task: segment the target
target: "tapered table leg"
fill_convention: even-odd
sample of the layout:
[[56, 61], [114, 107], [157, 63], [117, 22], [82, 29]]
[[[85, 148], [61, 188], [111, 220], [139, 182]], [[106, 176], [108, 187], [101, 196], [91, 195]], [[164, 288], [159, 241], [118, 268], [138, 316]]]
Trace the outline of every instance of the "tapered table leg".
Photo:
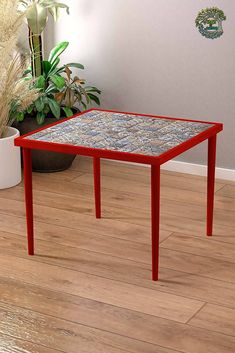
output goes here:
[[100, 158], [98, 158], [94, 157], [93, 160], [94, 182], [95, 202], [96, 218], [101, 218], [101, 187], [100, 168]]
[[208, 167], [207, 188], [207, 234], [208, 236], [212, 236], [213, 230], [213, 223], [214, 201], [214, 196], [215, 180], [215, 176], [216, 154], [216, 143], [217, 135], [215, 135], [208, 139]]
[[160, 220], [160, 165], [152, 165], [151, 168], [151, 209], [152, 243], [152, 277], [153, 281], [157, 281], [158, 279], [159, 265], [159, 236], [160, 224], [159, 226]]
[[27, 224], [27, 228], [28, 250], [28, 254], [30, 255], [34, 255], [34, 239], [33, 218], [33, 203], [32, 182], [32, 167], [31, 150], [29, 149], [23, 148], [24, 173], [25, 196], [26, 214]]

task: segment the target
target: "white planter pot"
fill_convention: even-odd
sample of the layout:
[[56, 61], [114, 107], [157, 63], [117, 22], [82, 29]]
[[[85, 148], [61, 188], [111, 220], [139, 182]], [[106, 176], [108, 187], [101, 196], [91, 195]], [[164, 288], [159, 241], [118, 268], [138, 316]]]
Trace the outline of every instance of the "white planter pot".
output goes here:
[[20, 183], [22, 178], [21, 175], [21, 161], [20, 148], [14, 146], [14, 139], [20, 135], [19, 131], [12, 127], [8, 127], [7, 133], [6, 137], [0, 139], [0, 189], [10, 188]]

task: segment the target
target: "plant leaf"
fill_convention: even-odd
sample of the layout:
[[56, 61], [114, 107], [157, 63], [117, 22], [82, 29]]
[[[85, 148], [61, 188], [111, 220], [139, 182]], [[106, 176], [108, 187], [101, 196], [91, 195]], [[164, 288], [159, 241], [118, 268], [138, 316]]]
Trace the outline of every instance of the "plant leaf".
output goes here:
[[45, 75], [46, 77], [50, 71], [52, 67], [51, 63], [48, 61], [43, 61], [43, 71]]
[[84, 65], [83, 65], [79, 63], [69, 63], [65, 65], [68, 67], [72, 67], [80, 69], [84, 69]]
[[60, 103], [63, 99], [65, 94], [64, 92], [59, 92], [55, 94], [55, 97], [56, 101]]
[[48, 103], [51, 110], [54, 116], [58, 119], [60, 118], [60, 106], [56, 100], [51, 98], [48, 98]]
[[87, 105], [82, 101], [80, 102], [84, 109], [86, 110], [87, 109]]
[[24, 119], [24, 113], [22, 112], [18, 112], [16, 116], [16, 121], [18, 122], [22, 122]]
[[100, 90], [96, 87], [90, 86], [86, 86], [85, 88], [86, 92], [94, 92], [98, 94], [101, 94], [101, 90]]
[[51, 67], [51, 69], [48, 74], [52, 74], [57, 73], [57, 72], [59, 69], [57, 67], [60, 61], [60, 60], [59, 56], [53, 63]]
[[31, 72], [32, 74], [32, 69], [33, 68], [29, 67], [24, 71], [23, 76], [26, 76], [30, 74]]
[[42, 112], [38, 112], [37, 115], [36, 120], [37, 118], [37, 123], [40, 125], [42, 125], [45, 119], [45, 114]]
[[53, 75], [49, 77], [51, 78], [50, 79], [58, 89], [62, 89], [65, 85], [65, 81], [64, 77], [57, 75]]
[[44, 89], [45, 87], [45, 77], [41, 75], [42, 76], [39, 76], [37, 80], [35, 85], [36, 87], [36, 88], [40, 89]]
[[66, 4], [54, 1], [55, 0], [41, 0], [41, 2], [40, 2], [43, 6], [43, 7], [47, 8], [55, 21], [57, 21], [57, 20], [59, 16], [59, 9], [64, 8], [66, 9], [67, 14], [69, 14], [69, 8]]
[[44, 108], [44, 102], [42, 98], [43, 97], [39, 97], [35, 102], [35, 106], [38, 112], [42, 112]]
[[58, 89], [54, 84], [50, 84], [45, 91], [46, 94], [53, 94], [58, 93]]
[[81, 102], [82, 100], [82, 96], [79, 90], [75, 90], [75, 95], [78, 102]]
[[78, 86], [78, 87], [80, 91], [81, 95], [84, 95], [86, 99], [87, 104], [90, 104], [90, 98], [88, 94], [85, 89], [81, 86]]
[[100, 105], [100, 99], [98, 97], [91, 93], [88, 93], [89, 98], [93, 101], [98, 105]]
[[67, 107], [62, 107], [62, 108], [66, 115], [66, 117], [70, 117], [74, 115], [74, 114], [71, 108]]
[[47, 104], [46, 104], [43, 111], [46, 116], [50, 111], [49, 105]]
[[72, 68], [72, 67], [80, 69], [82, 69], [83, 71], [84, 67], [82, 64], [78, 63], [70, 63], [68, 64], [67, 64], [58, 69], [58, 73], [60, 73], [65, 72], [65, 68], [67, 67]]
[[33, 2], [30, 6], [28, 3], [28, 5], [26, 13], [29, 29], [30, 28], [34, 35], [39, 35], [42, 33], [46, 26], [48, 16], [47, 13], [47, 9], [40, 4], [35, 2]]
[[26, 111], [27, 111], [28, 114], [31, 114], [33, 110], [34, 106], [32, 105], [28, 107]]
[[71, 78], [72, 71], [67, 67], [69, 66], [65, 66], [65, 72], [67, 76], [68, 82], [70, 82]]
[[65, 94], [64, 101], [65, 99], [65, 105], [68, 107], [72, 107], [74, 105], [75, 101], [75, 96], [74, 92], [71, 88], [67, 88]]
[[56, 59], [65, 51], [69, 44], [69, 42], [62, 42], [60, 43], [51, 50], [48, 61], [53, 65]]
[[75, 76], [73, 80], [73, 83], [78, 84], [84, 84], [85, 82], [85, 80], [83, 79], [79, 79], [79, 77]]

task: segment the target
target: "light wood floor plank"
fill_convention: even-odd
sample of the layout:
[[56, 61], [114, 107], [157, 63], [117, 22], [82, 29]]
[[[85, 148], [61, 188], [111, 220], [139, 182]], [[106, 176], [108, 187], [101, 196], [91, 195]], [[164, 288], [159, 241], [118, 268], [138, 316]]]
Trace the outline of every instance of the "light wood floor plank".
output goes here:
[[[161, 217], [161, 226], [166, 230], [173, 232], [195, 236], [204, 237], [206, 236], [206, 222], [204, 221], [197, 220], [185, 218], [184, 219], [183, 215], [179, 218], [179, 216], [162, 214]], [[235, 243], [235, 228], [229, 224], [227, 225], [218, 224], [216, 221], [213, 228], [213, 236], [217, 241], [226, 242], [233, 244]]]
[[194, 237], [178, 233], [173, 233], [172, 235], [162, 242], [161, 246], [165, 248], [183, 252], [185, 252], [207, 257], [218, 258], [230, 262], [235, 263], [235, 244], [230, 244], [226, 243], [218, 242], [216, 237]]
[[[137, 164], [131, 163], [126, 163], [102, 159], [101, 160], [101, 172], [103, 176], [113, 177], [120, 179], [131, 180], [136, 179], [136, 175], [139, 181], [144, 183], [149, 182], [150, 172], [149, 166], [140, 166]], [[161, 170], [162, 180], [162, 185], [167, 186], [172, 185], [173, 187], [180, 188], [186, 190], [192, 190], [196, 191], [201, 190], [202, 187], [205, 192], [207, 182], [206, 177], [175, 172], [165, 171], [167, 170]], [[71, 169], [74, 171], [93, 174], [92, 164], [92, 160], [88, 157], [78, 157], [73, 164]], [[217, 179], [218, 187], [215, 189], [219, 189], [226, 184], [230, 184], [235, 185], [235, 182], [222, 180]]]
[[218, 258], [213, 258], [205, 256], [201, 256], [192, 254], [192, 248], [190, 253], [182, 252], [161, 247], [160, 251], [161, 255], [160, 261], [162, 267], [166, 268], [193, 274], [218, 280], [228, 282], [235, 283], [235, 264], [227, 261], [222, 260]]
[[[112, 236], [125, 237], [130, 237], [130, 232], [134, 237], [139, 238], [143, 237], [143, 232], [147, 232], [147, 234], [151, 234], [150, 233], [149, 225], [148, 227], [129, 223], [122, 220], [120, 221], [115, 219], [109, 218], [103, 218], [100, 220], [95, 219], [94, 215], [90, 215], [59, 209], [53, 208], [46, 206], [35, 205], [35, 221], [39, 221], [50, 224], [54, 224], [66, 227], [66, 224], [70, 228], [78, 229], [83, 230], [87, 232], [104, 235], [104, 234]], [[4, 199], [0, 199], [0, 213], [20, 217], [25, 218], [24, 202], [19, 201], [10, 200]]]
[[[109, 233], [101, 235], [87, 232], [77, 229], [66, 228], [62, 226], [40, 222], [35, 222], [36, 238], [51, 242], [58, 242], [59, 244], [72, 246], [84, 249], [102, 252], [109, 254], [113, 254], [113, 250], [116, 251], [117, 244], [120, 243], [119, 250], [120, 248], [119, 256], [122, 257], [121, 251], [127, 258], [137, 261], [144, 261], [149, 264], [150, 258], [147, 253], [150, 249], [150, 234], [144, 229], [143, 233], [135, 231], [135, 227], [124, 233]], [[191, 255], [198, 250], [193, 248], [183, 249], [190, 252], [189, 254], [162, 248], [161, 251], [161, 257], [162, 265], [165, 267], [196, 274], [201, 274], [215, 279], [231, 281], [234, 282], [235, 277], [234, 265], [222, 260], [217, 255], [217, 260], [210, 257], [201, 257], [197, 255]], [[26, 235], [26, 226], [24, 217], [21, 218], [7, 215], [0, 216], [0, 229], [3, 231], [24, 236]], [[133, 242], [145, 243], [149, 247], [144, 246], [140, 248], [142, 252], [141, 256], [137, 258], [133, 256], [133, 252], [131, 251], [132, 245], [128, 246], [128, 251], [126, 251], [125, 243], [119, 242], [112, 239], [114, 236]], [[212, 238], [206, 239], [209, 247], [208, 253], [212, 256], [210, 249], [210, 242], [218, 239], [218, 235]], [[161, 231], [161, 242], [170, 235], [170, 232]], [[205, 239], [205, 234], [199, 234], [199, 238]], [[111, 237], [111, 240], [107, 239], [106, 235]], [[23, 239], [23, 245], [26, 244], [25, 239]], [[223, 235], [219, 238], [224, 241]], [[145, 248], [147, 252], [144, 252]]]
[[[36, 262], [24, 259], [18, 258], [16, 263], [12, 263], [15, 257], [1, 255], [1, 261], [0, 276], [4, 277], [4, 273], [13, 278], [18, 278], [22, 280], [35, 285], [39, 282], [46, 288], [53, 288], [58, 291], [63, 290], [65, 293], [77, 295], [114, 305], [166, 318], [181, 322], [186, 322], [196, 312], [202, 307], [203, 302], [199, 300], [195, 300], [146, 288], [124, 283], [121, 285], [116, 281], [92, 275], [42, 263], [38, 266]], [[48, 275], [45, 277], [45, 272]], [[133, 296], [136, 299], [133, 301]]]
[[216, 193], [219, 195], [221, 195], [221, 196], [235, 199], [235, 185], [232, 185], [228, 184], [226, 185]]
[[[111, 257], [107, 260], [107, 264], [114, 255], [120, 257], [120, 263], [112, 267], [113, 269], [123, 267], [123, 272], [127, 274], [131, 270], [126, 268], [127, 262], [122, 263], [123, 259], [147, 264], [146, 269], [150, 270], [150, 241], [149, 236], [143, 236], [148, 233], [143, 233], [141, 238], [137, 239], [130, 234], [129, 238], [127, 233], [128, 243], [122, 242], [117, 238], [110, 237], [110, 239], [105, 236], [92, 234], [82, 231], [40, 222], [36, 222], [35, 226], [36, 232], [36, 240], [43, 240], [49, 242], [52, 247], [55, 242], [61, 245], [62, 249], [64, 245], [71, 246], [80, 249], [76, 254], [87, 256], [86, 250], [90, 251], [103, 253]], [[181, 252], [165, 248], [160, 248], [161, 255], [160, 259], [161, 263], [161, 268], [167, 268], [178, 271], [195, 274], [211, 278], [235, 283], [235, 264], [216, 258], [201, 256], [192, 254], [192, 248], [189, 249], [190, 253]], [[0, 230], [10, 233], [20, 235], [24, 238], [18, 240], [17, 245], [15, 245], [14, 237], [2, 234], [1, 239], [1, 246], [8, 251], [17, 249], [21, 256], [24, 256], [26, 249], [26, 227], [24, 219], [5, 215], [0, 218]], [[132, 242], [136, 243], [136, 240], [146, 242], [147, 246], [140, 246], [137, 252], [132, 251], [133, 246]], [[37, 248], [37, 253], [41, 252], [45, 257], [48, 252], [48, 244], [42, 249]], [[169, 234], [161, 232], [161, 240], [163, 241]], [[100, 264], [106, 263], [105, 258], [99, 257]], [[143, 279], [151, 273], [143, 273]], [[138, 248], [134, 243], [134, 249]], [[85, 260], [81, 262], [85, 265]], [[57, 246], [53, 247], [56, 251]], [[82, 248], [85, 252], [81, 252]], [[135, 252], [138, 256], [135, 256]], [[126, 264], [123, 266], [120, 264]]]
[[[155, 290], [157, 288], [155, 283], [151, 280], [151, 276], [150, 251], [146, 262], [138, 262], [138, 258], [141, 256], [140, 252], [134, 259], [130, 260], [125, 254], [131, 243], [123, 242], [123, 248], [124, 250], [120, 256], [115, 252], [115, 240], [113, 243], [113, 248], [99, 249], [91, 251], [91, 250], [80, 248], [79, 245], [75, 247], [57, 243], [55, 242], [36, 240], [36, 244], [37, 250], [34, 256], [29, 258], [26, 249], [26, 238], [13, 236], [8, 233], [0, 232], [0, 253], [27, 259], [31, 261], [42, 262], [63, 267], [70, 269], [92, 274], [103, 277], [116, 280], [140, 285], [140, 286], [150, 288]], [[181, 272], [161, 267], [160, 271], [161, 279], [170, 279], [181, 274]]]
[[[108, 169], [109, 173], [103, 171], [101, 180], [104, 188], [108, 189], [117, 190], [124, 192], [130, 192], [130, 188], [127, 187], [131, 185], [131, 192], [144, 195], [149, 192], [150, 180], [150, 168], [147, 167], [146, 174], [137, 176], [133, 174], [119, 173], [120, 177], [115, 176], [115, 170]], [[201, 180], [190, 180], [189, 176], [187, 179], [180, 176], [175, 175], [173, 179], [172, 175], [161, 173], [161, 187], [165, 188], [181, 190], [195, 192], [202, 194], [205, 194], [206, 192], [207, 183], [205, 179]], [[85, 185], [93, 185], [93, 176], [92, 172], [90, 173], [82, 173], [76, 178], [72, 180], [73, 182]], [[215, 190], [221, 190], [226, 184], [216, 183]], [[121, 180], [126, 181], [124, 182], [120, 182]], [[130, 169], [129, 165], [127, 169]], [[184, 182], [187, 180], [187, 183]]]
[[214, 331], [223, 333], [229, 335], [234, 336], [235, 332], [235, 309], [232, 309], [215, 305], [207, 304], [199, 312], [199, 313], [192, 318], [189, 322], [190, 325]]
[[[125, 224], [121, 223], [118, 231], [112, 233], [112, 232], [104, 230], [104, 231], [97, 232], [97, 230], [90, 231], [79, 229], [80, 227], [75, 228], [63, 226], [64, 225], [60, 226], [56, 224], [49, 224], [44, 222], [36, 221], [35, 226], [36, 235], [38, 239], [54, 241], [61, 243], [80, 247], [81, 243], [94, 237], [105, 237], [103, 242], [107, 245], [109, 243], [105, 243], [106, 237], [121, 239], [133, 242], [150, 245], [150, 230], [140, 226], [130, 225], [129, 224], [125, 231]], [[26, 236], [26, 226], [25, 217], [20, 217], [12, 216], [8, 214], [2, 214], [0, 218], [0, 229], [6, 232]], [[170, 236], [171, 232], [167, 231], [161, 230], [160, 235], [160, 242]], [[101, 246], [102, 242], [102, 238], [99, 243]], [[65, 233], [69, 235], [65, 237]]]
[[[180, 203], [173, 201], [166, 201], [162, 200], [161, 224], [163, 229], [170, 232], [174, 231], [188, 234], [188, 230], [193, 235], [196, 226], [200, 233], [205, 233], [205, 216], [206, 212], [205, 205], [202, 207]], [[90, 200], [59, 194], [53, 194], [49, 192], [40, 191], [36, 190], [34, 194], [34, 200], [36, 205], [48, 207], [47, 205], [57, 209], [58, 207], [61, 211], [71, 211], [76, 213], [76, 220], [87, 215], [93, 217], [94, 211], [94, 205]], [[150, 210], [145, 210], [144, 207], [137, 209], [132, 206], [128, 208], [115, 205], [103, 202], [103, 219], [111, 219], [136, 225], [150, 227]], [[215, 230], [215, 235], [227, 235], [222, 238], [223, 241], [228, 241], [235, 242], [235, 212], [229, 212], [225, 210], [215, 210], [215, 219], [216, 225]], [[8, 196], [7, 191], [2, 193], [0, 197], [5, 195], [6, 199], [5, 204], [2, 197], [2, 209], [0, 205], [0, 212], [6, 213], [8, 208], [12, 212], [11, 204], [15, 199], [23, 201], [23, 190], [20, 191], [16, 190], [12, 193], [11, 200]], [[17, 215], [24, 217], [24, 205], [19, 203], [14, 205], [23, 211]], [[172, 218], [175, 220], [172, 223], [173, 229], [169, 223]], [[189, 227], [191, 222], [195, 223], [195, 227]], [[54, 213], [47, 211], [48, 216]], [[231, 234], [230, 240], [226, 237]], [[133, 201], [138, 198], [137, 194]], [[190, 219], [190, 223], [185, 220]], [[39, 214], [43, 214], [41, 210]], [[216, 229], [220, 229], [218, 234], [216, 234], [219, 231]]]
[[[109, 184], [104, 177], [102, 180], [102, 196], [104, 201], [113, 205], [120, 206], [128, 206], [136, 208], [149, 209], [150, 207], [150, 183], [139, 183], [138, 180], [126, 182], [123, 182], [119, 179], [109, 178]], [[76, 182], [70, 182], [64, 181], [62, 186], [59, 179], [53, 180], [53, 174], [48, 182], [45, 175], [41, 177], [36, 174], [34, 174], [33, 178], [35, 190], [47, 191], [49, 192], [66, 194], [73, 197], [76, 195], [77, 198], [82, 197], [80, 198], [88, 197], [92, 202], [93, 194], [93, 178], [92, 174], [79, 177]], [[166, 183], [166, 185], [162, 185], [161, 190], [161, 198], [164, 200], [173, 200], [181, 202], [187, 202], [188, 204], [203, 205], [205, 202], [205, 193], [195, 190], [183, 190], [171, 184]], [[227, 203], [223, 202], [221, 208], [225, 208]], [[229, 199], [228, 202], [228, 206], [232, 204]], [[119, 184], [113, 187], [113, 183]], [[221, 201], [221, 199], [218, 195], [218, 200]], [[220, 207], [220, 202], [218, 202], [218, 207]], [[188, 181], [184, 181], [184, 183], [188, 183]], [[223, 201], [227, 199], [224, 197]]]
[[[65, 322], [71, 322], [76, 323], [97, 329], [100, 329], [117, 334], [112, 336], [113, 343], [120, 348], [128, 349], [128, 351], [141, 353], [145, 352], [164, 353], [173, 353], [170, 349], [176, 350], [181, 352], [190, 353], [206, 352], [211, 353], [232, 353], [235, 346], [235, 338], [211, 332], [205, 329], [201, 329], [182, 324], [137, 312], [125, 309], [79, 297], [34, 286], [17, 281], [1, 278], [0, 283], [0, 296], [2, 303], [5, 303], [3, 307], [16, 312], [29, 313], [26, 317], [32, 317], [31, 311], [42, 313], [38, 316], [46, 321], [45, 328], [50, 320], [47, 315], [54, 317], [61, 317], [65, 326]], [[10, 303], [26, 308], [30, 309], [30, 312], [19, 309], [15, 310], [10, 307]], [[34, 328], [34, 322], [32, 322], [32, 328], [26, 327], [32, 331]], [[37, 319], [38, 315], [34, 315], [37, 326]], [[159, 348], [159, 346], [167, 347], [168, 349]], [[53, 338], [55, 334], [50, 331]], [[55, 338], [59, 339], [57, 333]], [[125, 336], [131, 337], [131, 340]], [[150, 345], [157, 345], [158, 347]]]
[[[80, 250], [72, 247], [62, 246], [58, 244], [49, 244], [46, 242], [37, 241], [37, 255], [31, 258], [30, 261], [41, 262], [63, 267], [96, 276], [101, 276], [107, 279], [135, 285], [139, 287], [148, 288], [154, 291], [161, 291], [162, 294], [170, 292], [175, 295], [198, 300], [203, 302], [207, 301], [213, 303], [233, 307], [235, 303], [235, 284], [215, 280], [198, 275], [196, 276], [184, 272], [176, 271], [173, 269], [165, 269], [160, 261], [160, 278], [159, 282], [155, 283], [151, 280], [150, 250], [148, 259], [145, 263], [139, 262], [137, 257], [134, 262], [126, 260], [124, 252], [121, 258], [117, 258], [115, 254], [115, 243], [113, 243], [113, 252], [109, 251], [109, 255]], [[22, 239], [12, 238], [12, 242], [8, 240], [9, 236], [7, 234], [0, 237], [0, 247], [3, 254], [7, 253], [13, 256], [20, 256], [29, 259], [24, 248], [26, 244], [22, 243]], [[138, 257], [142, 257], [140, 252]]]
[[[45, 345], [51, 348], [64, 351], [67, 353], [75, 353], [79, 352], [84, 353], [90, 352], [99, 353], [103, 352], [107, 353], [140, 352], [139, 347], [130, 346], [131, 350], [124, 350], [119, 347], [122, 345], [128, 345], [130, 340], [125, 337], [115, 337], [116, 335], [103, 331], [81, 325], [71, 322], [37, 313], [17, 307], [13, 307], [9, 305], [0, 302], [0, 332], [4, 334], [13, 335], [19, 338], [26, 338], [31, 339], [34, 344]], [[154, 346], [146, 344], [142, 345], [146, 348], [146, 352], [154, 352]]]
[[12, 336], [5, 335], [0, 333], [0, 352], [3, 353], [66, 353], [65, 351], [57, 350], [48, 348], [48, 347], [38, 345], [30, 342], [26, 340], [21, 340]]

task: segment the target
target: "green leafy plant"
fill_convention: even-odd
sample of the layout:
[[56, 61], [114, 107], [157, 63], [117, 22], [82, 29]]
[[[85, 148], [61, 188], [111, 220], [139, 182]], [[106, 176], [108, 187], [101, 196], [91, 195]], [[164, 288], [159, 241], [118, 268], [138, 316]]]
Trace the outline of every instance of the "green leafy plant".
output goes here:
[[55, 0], [19, 0], [20, 4], [24, 11], [26, 11], [26, 16], [29, 29], [29, 41], [31, 53], [31, 68], [33, 77], [40, 77], [43, 73], [43, 61], [42, 38], [42, 33], [46, 26], [49, 14], [51, 15], [55, 21], [58, 19], [60, 9], [65, 9], [69, 15], [69, 8], [66, 4], [59, 2]]
[[67, 115], [71, 115], [71, 108], [77, 105], [83, 107], [81, 108], [87, 109], [87, 106], [94, 102], [98, 105], [100, 105], [100, 101], [97, 95], [101, 93], [99, 89], [93, 86], [85, 86], [85, 80], [78, 77], [79, 76], [72, 77], [72, 72], [67, 64], [64, 71], [66, 75], [65, 79], [65, 83], [60, 92], [55, 95], [56, 100], [59, 104], [64, 106], [63, 108], [66, 114]]
[[[81, 79], [76, 75], [73, 79], [71, 68], [74, 68], [83, 70], [84, 66], [79, 63], [69, 63], [65, 65], [59, 66], [60, 60], [60, 56], [67, 48], [69, 44], [68, 42], [61, 42], [56, 47], [51, 50], [48, 60], [44, 60], [42, 63], [42, 75], [38, 76], [35, 82], [35, 88], [39, 90], [40, 94], [39, 98], [22, 114], [17, 114], [17, 120], [20, 121], [24, 120], [26, 114], [36, 118], [39, 125], [43, 124], [46, 117], [48, 116], [52, 116], [59, 119], [63, 113], [67, 117], [74, 115], [72, 108], [76, 105], [80, 109], [85, 109], [93, 102], [99, 105], [100, 103], [98, 96], [101, 92], [98, 88], [91, 86], [85, 86], [85, 79]], [[25, 80], [30, 80], [32, 77], [31, 67], [25, 73]], [[62, 109], [64, 113], [61, 112]]]

